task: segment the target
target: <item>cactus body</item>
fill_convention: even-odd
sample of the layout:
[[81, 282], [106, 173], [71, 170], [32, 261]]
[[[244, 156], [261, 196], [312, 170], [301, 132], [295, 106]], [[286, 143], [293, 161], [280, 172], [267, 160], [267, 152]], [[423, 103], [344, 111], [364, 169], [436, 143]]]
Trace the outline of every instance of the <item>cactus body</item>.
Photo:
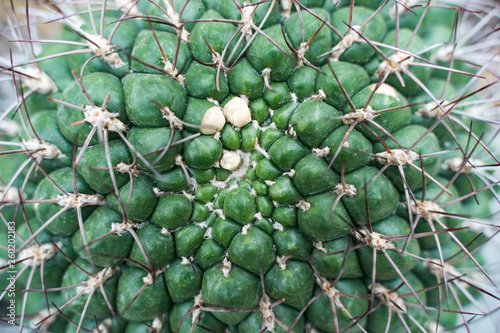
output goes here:
[[[454, 16], [459, 23], [466, 14], [441, 2], [416, 4], [390, 1], [275, 1], [208, 0], [138, 1], [96, 5], [95, 10], [71, 17], [63, 4], [53, 5], [52, 12], [66, 23], [63, 35], [72, 42], [44, 52], [58, 56], [39, 62], [42, 71], [29, 75], [11, 66], [8, 70], [25, 83], [15, 119], [21, 126], [20, 139], [1, 131], [3, 151], [20, 150], [2, 158], [1, 216], [7, 227], [15, 222], [15, 256], [11, 257], [6, 242], [0, 257], [9, 261], [0, 275], [16, 269], [19, 275], [14, 284], [1, 286], [7, 291], [15, 284], [16, 316], [12, 322], [26, 330], [124, 332], [410, 332], [452, 330], [476, 315], [489, 315], [476, 301], [483, 296], [498, 302], [498, 291], [487, 271], [481, 248], [492, 241], [497, 225], [478, 220], [489, 216], [488, 203], [496, 194], [496, 177], [488, 170], [475, 173], [474, 156], [479, 155], [490, 169], [498, 165], [490, 139], [498, 124], [493, 117], [469, 113], [467, 105], [488, 106], [495, 96], [480, 95], [478, 90], [488, 90], [482, 76], [487, 65], [453, 61], [453, 52], [445, 54], [449, 36], [456, 35]], [[477, 24], [490, 23], [485, 40], [499, 34], [486, 17]], [[11, 294], [4, 292], [1, 300], [8, 300]]]

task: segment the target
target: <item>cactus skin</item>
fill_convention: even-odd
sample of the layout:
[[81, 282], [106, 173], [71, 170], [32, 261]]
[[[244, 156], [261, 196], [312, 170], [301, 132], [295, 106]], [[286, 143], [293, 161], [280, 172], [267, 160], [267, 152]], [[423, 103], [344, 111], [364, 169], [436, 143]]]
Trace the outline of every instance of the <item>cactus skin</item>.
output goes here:
[[[1, 129], [1, 192], [2, 235], [15, 220], [16, 259], [10, 256], [7, 240], [2, 239], [1, 302], [17, 301], [13, 323], [25, 331], [174, 332], [439, 332], [469, 325], [471, 316], [485, 317], [491, 314], [477, 303], [485, 297], [498, 306], [498, 292], [481, 249], [495, 240], [497, 227], [487, 206], [498, 190], [493, 168], [500, 165], [491, 148], [498, 121], [467, 109], [467, 102], [486, 108], [498, 101], [476, 64], [457, 59], [450, 53], [448, 37], [460, 31], [455, 25], [477, 7], [460, 9], [432, 1], [420, 7], [410, 1], [340, 1], [142, 0], [99, 4], [91, 14], [69, 15], [70, 6], [53, 4], [51, 13], [65, 22], [62, 40], [48, 46], [28, 65], [3, 68], [24, 85], [19, 88], [21, 103], [5, 112], [21, 125], [18, 136]], [[487, 4], [475, 11], [485, 32], [475, 45], [498, 40], [497, 22], [484, 15], [496, 4]], [[19, 273], [14, 286], [5, 282], [9, 270]]]

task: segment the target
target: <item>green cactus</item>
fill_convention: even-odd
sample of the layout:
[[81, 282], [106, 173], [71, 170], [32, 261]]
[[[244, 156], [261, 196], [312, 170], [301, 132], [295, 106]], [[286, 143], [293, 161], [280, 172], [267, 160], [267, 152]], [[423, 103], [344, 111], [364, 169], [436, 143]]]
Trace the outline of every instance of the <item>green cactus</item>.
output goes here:
[[[64, 332], [374, 332], [439, 332], [467, 328], [496, 310], [500, 299], [491, 267], [496, 259], [482, 249], [497, 241], [498, 226], [495, 221], [498, 185], [494, 144], [498, 128], [498, 95], [491, 87], [498, 79], [499, 6], [493, 1], [460, 1], [200, 0], [138, 0], [96, 3], [42, 2], [37, 10], [26, 6], [26, 23], [12, 4], [5, 16], [11, 40], [7, 47], [20, 46], [29, 59], [6, 58], [0, 72], [16, 84], [18, 97], [14, 107], [4, 104], [0, 118], [0, 235], [2, 320], [25, 331]], [[34, 33], [49, 17], [51, 26], [62, 22], [61, 38], [37, 40]], [[34, 52], [40, 43], [44, 52]], [[492, 311], [482, 304], [489, 300]]]

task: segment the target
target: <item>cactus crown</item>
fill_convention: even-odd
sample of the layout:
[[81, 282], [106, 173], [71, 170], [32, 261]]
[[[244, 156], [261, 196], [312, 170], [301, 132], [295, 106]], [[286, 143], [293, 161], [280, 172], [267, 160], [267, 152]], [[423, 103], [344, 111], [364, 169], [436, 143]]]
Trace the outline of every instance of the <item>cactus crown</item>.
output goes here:
[[[499, 7], [492, 2], [441, 1], [217, 0], [139, 0], [80, 5], [61, 2], [45, 3], [23, 23], [13, 5], [7, 17], [13, 44], [25, 49], [29, 59], [5, 59], [0, 72], [13, 79], [19, 94], [14, 106], [6, 106], [1, 116], [0, 229], [7, 237], [1, 239], [1, 300], [9, 305], [5, 320], [27, 331], [86, 332], [439, 332], [463, 326], [468, 330], [472, 320], [491, 314], [477, 299], [484, 297], [498, 303], [498, 291], [482, 249], [495, 241], [498, 229], [488, 203], [496, 198], [498, 181], [494, 173], [499, 163], [492, 148], [500, 124], [490, 109], [498, 106], [498, 94], [490, 88], [496, 81]], [[35, 39], [35, 28], [48, 19], [63, 26], [60, 40]], [[44, 45], [42, 53], [34, 52], [37, 44]]]

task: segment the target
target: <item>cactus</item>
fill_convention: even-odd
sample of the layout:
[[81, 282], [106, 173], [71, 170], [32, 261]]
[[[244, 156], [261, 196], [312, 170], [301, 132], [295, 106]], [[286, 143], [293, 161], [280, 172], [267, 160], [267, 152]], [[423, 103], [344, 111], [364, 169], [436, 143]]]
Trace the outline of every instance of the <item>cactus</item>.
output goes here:
[[[25, 5], [26, 18], [14, 4], [4, 5], [10, 48], [19, 47], [23, 54], [2, 59], [1, 73], [18, 88], [14, 105], [3, 104], [0, 125], [1, 302], [4, 320], [22, 331], [65, 332], [441, 332], [472, 328], [499, 308], [500, 293], [496, 285], [490, 246], [497, 242], [498, 226], [495, 221], [498, 187], [495, 141], [498, 130], [498, 94], [493, 86], [498, 79], [499, 7], [494, 1], [292, 0], [139, 0], [96, 3], [42, 2], [37, 9]], [[47, 22], [62, 29], [60, 37], [40, 39], [36, 30]]]

